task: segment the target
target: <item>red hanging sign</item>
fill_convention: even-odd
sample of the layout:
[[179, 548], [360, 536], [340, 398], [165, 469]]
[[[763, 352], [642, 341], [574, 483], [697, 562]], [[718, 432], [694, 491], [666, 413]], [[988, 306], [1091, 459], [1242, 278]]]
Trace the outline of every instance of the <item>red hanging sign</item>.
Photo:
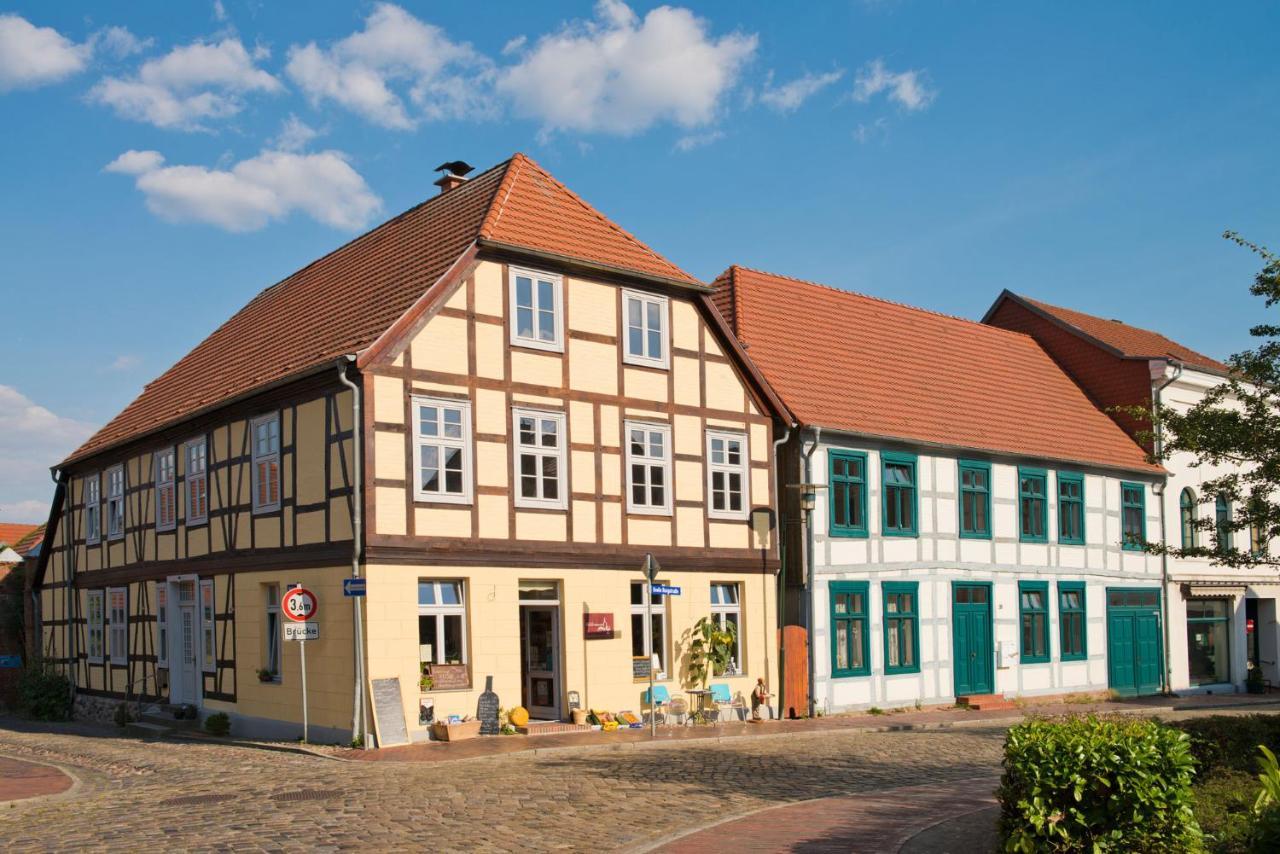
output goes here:
[[614, 637], [614, 613], [584, 613], [584, 639], [608, 639]]

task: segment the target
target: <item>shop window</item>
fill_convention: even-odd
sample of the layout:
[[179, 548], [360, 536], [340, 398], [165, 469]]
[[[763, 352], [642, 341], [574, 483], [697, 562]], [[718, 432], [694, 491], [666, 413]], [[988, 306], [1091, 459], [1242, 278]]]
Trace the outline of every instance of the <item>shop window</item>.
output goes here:
[[458, 580], [423, 580], [418, 582], [418, 613], [420, 662], [425, 665], [463, 665], [467, 663], [466, 633], [466, 612], [463, 581]]
[[1192, 599], [1187, 602], [1187, 620], [1188, 668], [1191, 685], [1195, 686], [1226, 683], [1230, 682], [1230, 618], [1232, 601], [1228, 599]]
[[740, 586], [735, 583], [711, 582], [711, 617], [722, 628], [728, 624], [732, 624], [734, 629], [734, 646], [729, 668], [723, 673], [716, 673], [715, 676], [734, 675], [741, 672], [743, 667], [742, 650]]
[[667, 654], [668, 622], [666, 596], [659, 595], [653, 596], [651, 620], [646, 620], [650, 613], [645, 600], [648, 585], [644, 582], [630, 582], [631, 646], [633, 659], [646, 659], [653, 655], [657, 655], [657, 665], [654, 674], [657, 679], [667, 679]]

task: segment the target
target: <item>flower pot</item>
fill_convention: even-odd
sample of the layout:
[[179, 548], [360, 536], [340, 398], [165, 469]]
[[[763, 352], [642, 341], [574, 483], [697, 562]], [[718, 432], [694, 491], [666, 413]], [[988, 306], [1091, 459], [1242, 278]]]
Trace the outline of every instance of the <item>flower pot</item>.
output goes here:
[[584, 709], [573, 709], [571, 712], [572, 723], [577, 726], [581, 726], [587, 724], [587, 718], [588, 712]]

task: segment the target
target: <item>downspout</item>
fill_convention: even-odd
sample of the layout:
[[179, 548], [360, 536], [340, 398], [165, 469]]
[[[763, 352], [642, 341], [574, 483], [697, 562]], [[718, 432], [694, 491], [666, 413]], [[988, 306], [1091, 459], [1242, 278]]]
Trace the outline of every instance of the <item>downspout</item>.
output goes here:
[[784, 488], [778, 475], [781, 470], [778, 462], [780, 447], [787, 442], [791, 434], [791, 425], [784, 427], [783, 435], [772, 443], [773, 449], [773, 469], [775, 481], [775, 499], [778, 508], [777, 521], [779, 552], [779, 566], [775, 574], [775, 585], [778, 644], [778, 678], [777, 685], [778, 707], [778, 720], [782, 719], [785, 707], [785, 593], [786, 579], [784, 570], [785, 564], [785, 542], [786, 538], [785, 517], [783, 512], [784, 502]]
[[[361, 426], [361, 388], [347, 377], [347, 366], [356, 362], [354, 354], [339, 358], [337, 365], [339, 379], [342, 384], [351, 389], [353, 396], [353, 483], [352, 522], [353, 540], [351, 564], [352, 578], [359, 578], [363, 535], [363, 503], [362, 476], [363, 456]], [[361, 603], [365, 597], [353, 595], [354, 646], [355, 680], [353, 702], [353, 737], [359, 732], [362, 747], [369, 748], [368, 724], [364, 699], [365, 650]]]
[[[1170, 632], [1168, 615], [1169, 581], [1169, 568], [1167, 551], [1161, 553], [1161, 573], [1162, 581], [1161, 612], [1163, 635], [1163, 664], [1162, 673], [1164, 694], [1171, 693]], [[1183, 373], [1183, 364], [1173, 360], [1168, 361], [1174, 368], [1174, 373], [1156, 386], [1153, 392], [1153, 409], [1157, 417], [1155, 433], [1155, 452], [1158, 460], [1161, 455], [1164, 447], [1162, 426], [1158, 418], [1163, 390], [1177, 380]], [[1161, 545], [1167, 547], [1167, 536], [1166, 480], [1154, 485], [1153, 490], [1159, 496]]]
[[[73, 546], [67, 549], [64, 565], [65, 584], [63, 598], [64, 639], [62, 647], [67, 658], [62, 672], [68, 676], [69, 703], [73, 709], [78, 681], [78, 655], [73, 646], [78, 638], [75, 629], [75, 619], [71, 610], [73, 602], [79, 605], [74, 583], [75, 550]], [[70, 511], [64, 507], [68, 479], [66, 473], [62, 469], [52, 468], [50, 473], [55, 485], [55, 493], [49, 521], [56, 526], [59, 514], [64, 516]], [[48, 561], [47, 555], [58, 529], [51, 531], [46, 523], [46, 545], [41, 545], [41, 561]], [[37, 622], [34, 640], [38, 643], [39, 656], [43, 658], [43, 632]], [[40, 615], [38, 593], [33, 586], [33, 619]], [[71, 530], [68, 524], [66, 531]]]
[[[802, 515], [804, 531], [802, 568], [805, 573], [805, 611], [808, 645], [808, 716], [813, 719], [815, 712], [815, 661], [813, 637], [814, 627], [814, 616], [813, 554], [814, 546], [811, 515], [812, 511], [803, 510]], [[820, 442], [822, 427], [813, 427], [813, 444], [803, 456], [803, 483], [811, 483], [811, 459]]]

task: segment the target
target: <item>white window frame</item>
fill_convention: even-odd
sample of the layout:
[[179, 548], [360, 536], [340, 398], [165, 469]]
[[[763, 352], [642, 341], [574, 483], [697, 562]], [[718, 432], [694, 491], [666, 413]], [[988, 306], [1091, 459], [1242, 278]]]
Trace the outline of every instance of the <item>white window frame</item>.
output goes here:
[[[509, 293], [508, 308], [509, 313], [510, 345], [556, 352], [564, 352], [564, 278], [558, 274], [526, 268], [510, 267], [508, 273], [508, 289]], [[533, 337], [519, 336], [517, 302], [517, 278], [521, 276], [529, 278], [534, 282], [533, 295], [535, 315], [538, 311], [545, 310], [538, 302], [536, 283], [540, 279], [552, 284], [553, 300], [552, 310], [555, 341], [543, 341], [536, 336], [537, 325], [535, 316], [534, 333]]]
[[168, 616], [168, 584], [166, 580], [155, 581], [156, 625], [156, 646], [157, 668], [168, 668], [168, 641], [169, 637]]
[[[622, 303], [622, 350], [624, 363], [640, 366], [668, 369], [670, 365], [670, 318], [669, 301], [667, 297], [650, 293], [628, 289], [623, 289], [621, 293]], [[642, 346], [647, 347], [649, 329], [647, 325], [648, 313], [647, 309], [649, 305], [658, 305], [660, 314], [660, 353], [658, 357], [649, 356], [647, 353], [637, 354], [631, 352], [630, 319], [630, 305], [632, 301], [641, 303], [642, 310], [641, 314]]]
[[216, 618], [215, 588], [213, 579], [200, 579], [199, 586], [200, 658], [203, 673], [215, 673], [217, 668]]
[[[123, 539], [126, 527], [125, 476], [123, 464], [118, 464], [106, 469], [107, 490], [107, 537], [108, 541]], [[113, 506], [118, 506], [119, 510], [118, 514], [113, 514], [112, 510]]]
[[[742, 432], [715, 429], [706, 431], [706, 507], [709, 518], [740, 520], [747, 519], [750, 514], [750, 461], [747, 435]], [[725, 460], [718, 463], [714, 461], [713, 447], [714, 441], [729, 442], [739, 442], [739, 464], [728, 463], [728, 444], [725, 445]], [[728, 477], [731, 473], [740, 475], [741, 490], [741, 508], [736, 511], [728, 508]], [[718, 472], [726, 475], [726, 508], [722, 510], [714, 509], [713, 475]]]
[[[184, 443], [184, 487], [185, 521], [188, 526], [206, 523], [208, 518], [208, 447], [206, 437], [201, 437], [191, 439]], [[201, 505], [197, 508], [193, 499], [198, 484]]]
[[711, 606], [711, 616], [718, 626], [723, 626], [727, 615], [731, 614], [736, 615], [737, 632], [735, 636], [734, 662], [739, 676], [746, 672], [742, 654], [743, 644], [742, 638], [743, 632], [743, 610], [742, 605], [743, 585], [737, 582], [723, 581], [712, 581], [710, 589], [714, 592], [717, 587], [728, 587], [734, 589], [736, 602], [732, 603], [716, 603], [713, 598]]
[[110, 663], [114, 665], [128, 665], [128, 587], [109, 587], [107, 591], [107, 609], [109, 636], [107, 649]]
[[[252, 509], [255, 514], [275, 511], [280, 509], [282, 488], [281, 477], [282, 473], [281, 460], [281, 423], [278, 411], [253, 418], [250, 423], [250, 435], [252, 466]], [[262, 464], [274, 464], [276, 489], [273, 501], [259, 502], [260, 475], [259, 471]], [[274, 436], [275, 440], [274, 451], [260, 451], [258, 440], [258, 427], [265, 424], [275, 424]]]
[[[176, 494], [176, 452], [173, 446], [155, 451], [153, 455], [153, 465], [155, 477], [155, 528], [158, 532], [175, 530], [177, 517]], [[169, 509], [167, 517], [162, 515], [165, 506]], [[167, 504], [165, 497], [167, 493]]]
[[[423, 396], [412, 396], [413, 457], [410, 463], [414, 497], [415, 501], [437, 503], [471, 504], [473, 499], [473, 443], [471, 411], [471, 404], [469, 400]], [[445, 480], [443, 468], [444, 453], [438, 453], [440, 476], [437, 481], [441, 490], [434, 492], [425, 491], [422, 484], [421, 465], [422, 454], [425, 447], [433, 447], [439, 450], [450, 448], [460, 448], [462, 455], [462, 493], [448, 493], [443, 491]], [[425, 406], [446, 409], [455, 409], [461, 412], [461, 437], [455, 438], [442, 435], [426, 436], [421, 435], [421, 408]], [[440, 425], [444, 423], [441, 414]]]
[[[461, 665], [469, 665], [468, 626], [467, 610], [468, 594], [466, 581], [460, 578], [438, 579], [419, 578], [418, 584], [431, 584], [434, 589], [434, 597], [437, 604], [427, 605], [418, 604], [418, 616], [437, 616], [436, 627], [436, 637], [432, 651], [432, 661], [420, 663], [435, 665], [445, 665], [449, 663], [444, 660], [445, 616], [460, 616]], [[441, 604], [440, 588], [442, 584], [457, 585], [459, 604]]]
[[84, 493], [86, 544], [90, 545], [97, 544], [101, 541], [102, 529], [102, 511], [100, 494], [101, 472], [95, 472], [84, 479]]
[[[664, 681], [670, 678], [669, 653], [671, 640], [670, 625], [667, 602], [668, 597], [660, 595], [653, 598], [653, 614], [661, 618], [663, 638], [659, 652], [662, 668], [654, 671], [655, 680]], [[641, 588], [641, 600], [640, 604], [632, 603], [630, 607], [630, 614], [633, 618], [637, 616], [643, 617], [643, 645], [651, 662], [654, 651], [652, 632], [652, 623], [647, 619], [648, 611], [644, 599], [650, 588], [649, 583], [644, 581], [634, 581], [630, 583], [633, 589], [638, 584]], [[657, 580], [656, 584], [665, 584], [670, 582]], [[628, 623], [628, 632], [632, 628]]]
[[106, 639], [105, 630], [105, 591], [101, 589], [87, 591], [86, 603], [87, 619], [87, 662], [94, 664], [104, 664]]
[[[673, 488], [672, 477], [673, 466], [672, 431], [670, 425], [658, 423], [624, 420], [624, 434], [626, 477], [626, 504], [628, 513], [639, 515], [672, 515]], [[645, 465], [649, 467], [660, 466], [663, 471], [663, 505], [642, 504], [638, 506], [634, 501], [633, 464]], [[660, 432], [663, 436], [664, 457], [659, 459], [645, 455], [638, 457], [633, 454], [631, 436], [633, 430]], [[646, 495], [651, 497], [651, 481], [646, 479]], [[644, 444], [647, 449], [650, 442], [647, 433]]]
[[[512, 409], [513, 485], [516, 507], [555, 509], [568, 509], [567, 442], [565, 413], [516, 407]], [[557, 498], [533, 497], [523, 496], [522, 465], [524, 456], [533, 456], [538, 462], [538, 468], [541, 473], [541, 461], [545, 458], [555, 459], [557, 468]], [[520, 422], [522, 418], [532, 418], [537, 422], [547, 420], [554, 422], [556, 431], [557, 445], [553, 450], [537, 444], [530, 446], [522, 444]], [[535, 442], [541, 435], [541, 423], [535, 423]], [[538, 474], [538, 483], [540, 491], [543, 478]]]
[[[282, 664], [283, 620], [280, 608], [280, 586], [274, 582], [262, 585], [266, 600], [264, 632], [267, 644], [263, 669], [270, 671], [272, 675], [272, 682], [280, 684], [282, 675]], [[274, 669], [271, 660], [273, 651], [275, 656]], [[274, 631], [272, 624], [274, 615]]]

